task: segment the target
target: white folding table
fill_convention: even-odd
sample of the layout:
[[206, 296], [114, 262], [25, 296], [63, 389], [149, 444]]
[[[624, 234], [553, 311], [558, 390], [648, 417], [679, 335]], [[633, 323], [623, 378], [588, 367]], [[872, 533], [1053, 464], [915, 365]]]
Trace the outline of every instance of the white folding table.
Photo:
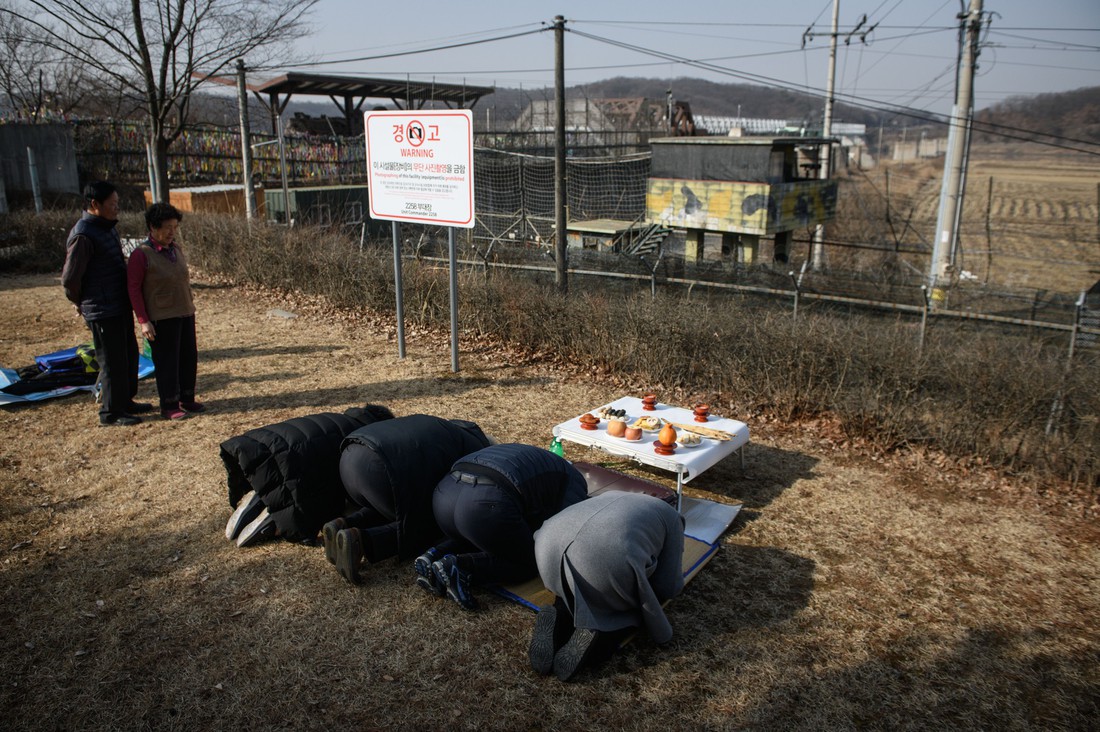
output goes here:
[[673, 455], [660, 455], [654, 450], [658, 432], [644, 432], [641, 441], [633, 442], [607, 434], [607, 420], [602, 419], [595, 429], [582, 429], [580, 415], [553, 427], [552, 434], [558, 439], [597, 449], [647, 465], [675, 473], [677, 477], [677, 505], [681, 503], [683, 485], [699, 475], [734, 452], [739, 453], [744, 468], [743, 447], [749, 442], [749, 429], [746, 424], [732, 419], [711, 416], [706, 423], [695, 423], [693, 410], [658, 403], [653, 411], [644, 410], [641, 400], [635, 397], [624, 397], [590, 411], [594, 416], [604, 407], [626, 410], [630, 424], [639, 417], [648, 415], [658, 417], [666, 421], [684, 424], [696, 424], [729, 433], [732, 438], [726, 441], [703, 438], [698, 447], [684, 447], [677, 444]]

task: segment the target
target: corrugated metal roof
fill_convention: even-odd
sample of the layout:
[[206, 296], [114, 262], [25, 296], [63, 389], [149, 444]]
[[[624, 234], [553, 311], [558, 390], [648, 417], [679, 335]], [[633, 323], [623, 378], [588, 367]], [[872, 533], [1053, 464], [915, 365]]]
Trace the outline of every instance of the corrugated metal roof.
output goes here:
[[257, 93], [289, 95], [297, 94], [388, 99], [395, 102], [419, 102], [440, 101], [471, 108], [482, 96], [493, 93], [495, 88], [444, 83], [347, 76], [289, 72], [253, 88]]

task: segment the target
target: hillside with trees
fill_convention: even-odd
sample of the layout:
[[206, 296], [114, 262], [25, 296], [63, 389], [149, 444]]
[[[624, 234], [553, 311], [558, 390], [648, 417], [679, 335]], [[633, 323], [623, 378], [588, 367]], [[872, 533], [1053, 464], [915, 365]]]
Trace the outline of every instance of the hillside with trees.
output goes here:
[[1015, 96], [978, 112], [975, 117], [976, 139], [984, 142], [997, 140], [999, 136], [994, 133], [1000, 127], [1011, 128], [1004, 131], [1030, 138], [1037, 137], [1025, 131], [1038, 131], [1043, 133], [1043, 140], [1052, 136], [1093, 143], [1100, 143], [1100, 86], [1076, 89], [1072, 91], [1025, 96]]

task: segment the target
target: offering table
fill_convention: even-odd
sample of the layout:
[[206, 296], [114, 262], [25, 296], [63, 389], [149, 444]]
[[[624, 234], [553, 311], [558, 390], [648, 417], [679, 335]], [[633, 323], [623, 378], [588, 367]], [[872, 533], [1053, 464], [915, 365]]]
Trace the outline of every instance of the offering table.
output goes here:
[[[696, 477], [734, 452], [738, 452], [744, 469], [744, 446], [749, 442], [749, 429], [746, 424], [732, 419], [709, 416], [706, 422], [697, 422], [692, 409], [656, 403], [654, 410], [645, 410], [641, 399], [633, 397], [623, 397], [593, 410], [588, 414], [597, 415], [603, 409], [625, 410], [628, 424], [634, 424], [639, 417], [652, 416], [669, 423], [700, 427], [725, 433], [729, 439], [703, 438], [698, 446], [690, 447], [682, 446], [678, 441], [671, 455], [658, 454], [655, 444], [659, 430], [644, 431], [640, 440], [634, 441], [610, 435], [607, 430], [608, 419], [602, 419], [592, 430], [582, 426], [581, 415], [555, 426], [552, 431], [556, 439], [598, 449], [611, 454], [674, 473], [677, 478], [677, 506], [681, 503], [683, 485]], [[678, 435], [684, 430], [677, 427]]]

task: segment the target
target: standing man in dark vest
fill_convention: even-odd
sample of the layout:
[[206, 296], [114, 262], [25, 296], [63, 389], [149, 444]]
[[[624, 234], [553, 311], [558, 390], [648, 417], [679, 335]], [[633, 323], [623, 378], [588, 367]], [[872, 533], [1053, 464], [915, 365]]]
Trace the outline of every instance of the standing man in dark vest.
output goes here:
[[105, 181], [88, 183], [84, 190], [85, 212], [69, 233], [66, 245], [66, 257], [62, 273], [62, 284], [67, 298], [73, 302], [91, 330], [100, 373], [101, 397], [99, 420], [101, 425], [131, 426], [142, 422], [135, 414], [151, 411], [152, 404], [134, 402], [138, 386], [138, 348], [134, 333], [134, 321], [127, 289], [127, 269], [119, 234], [116, 227], [119, 210], [119, 195], [115, 186]]

